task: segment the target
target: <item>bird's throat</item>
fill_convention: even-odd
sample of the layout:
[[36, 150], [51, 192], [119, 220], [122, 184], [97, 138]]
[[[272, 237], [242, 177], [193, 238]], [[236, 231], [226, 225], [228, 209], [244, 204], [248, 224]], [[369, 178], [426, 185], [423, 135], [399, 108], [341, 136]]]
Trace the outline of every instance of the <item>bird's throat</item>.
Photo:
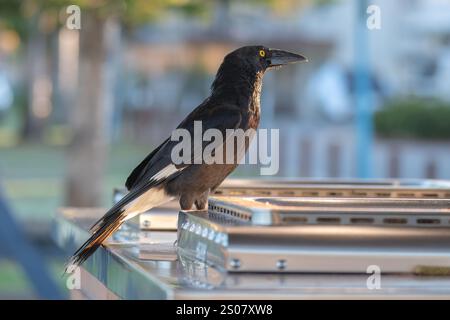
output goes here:
[[218, 73], [212, 87], [211, 99], [237, 106], [245, 111], [252, 113], [256, 113], [259, 118], [260, 108], [260, 98], [262, 86], [262, 81], [264, 73], [263, 71], [250, 73], [242, 72], [242, 70], [236, 70], [236, 72]]
[[249, 106], [250, 110], [258, 113], [259, 115], [260, 109], [260, 98], [262, 87], [262, 81], [264, 73], [264, 72], [261, 71], [256, 74], [254, 81], [253, 87], [251, 92], [251, 96]]

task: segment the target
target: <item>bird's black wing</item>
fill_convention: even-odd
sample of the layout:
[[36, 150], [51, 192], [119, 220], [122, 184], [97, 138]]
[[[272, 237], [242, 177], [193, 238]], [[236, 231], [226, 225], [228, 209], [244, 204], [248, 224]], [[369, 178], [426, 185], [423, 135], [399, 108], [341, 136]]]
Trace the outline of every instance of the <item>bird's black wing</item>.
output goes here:
[[[156, 149], [145, 158], [132, 172], [126, 182], [126, 187], [131, 191], [137, 188], [144, 187], [151, 180], [157, 178], [166, 179], [177, 175], [189, 164], [183, 165], [173, 165], [171, 154], [173, 147], [179, 143], [178, 141], [171, 141], [169, 137]], [[227, 105], [213, 105], [207, 100], [191, 112], [180, 124], [176, 129], [185, 129], [194, 137], [194, 121], [202, 121], [203, 132], [212, 128], [220, 130], [224, 138], [226, 129], [234, 129], [238, 128], [241, 122], [241, 110], [235, 106]], [[191, 150], [191, 163], [194, 163], [195, 150]], [[203, 142], [203, 148], [211, 142]], [[194, 144], [191, 143], [193, 149]]]
[[[148, 155], [131, 173], [126, 182], [126, 186], [129, 192], [117, 203], [98, 221], [91, 228], [94, 232], [107, 221], [118, 215], [124, 206], [140, 196], [148, 190], [176, 177], [190, 164], [174, 165], [171, 158], [172, 148], [180, 142], [172, 141], [168, 138], [159, 146]], [[180, 124], [176, 129], [186, 129], [194, 137], [194, 121], [202, 121], [203, 131], [213, 128], [220, 130], [225, 138], [225, 129], [236, 129], [241, 124], [241, 113], [240, 109], [234, 106], [217, 104], [213, 105], [208, 103], [210, 101], [206, 101], [192, 111]], [[193, 157], [196, 153], [191, 149], [191, 163], [194, 163]], [[203, 142], [203, 148], [211, 142]], [[191, 142], [192, 148], [194, 144]]]
[[149, 154], [146, 157], [132, 172], [127, 179], [125, 185], [128, 190], [129, 190], [135, 185], [136, 181], [138, 181], [141, 175], [145, 170], [148, 165], [154, 156], [169, 140], [169, 138], [156, 148]]
[[[157, 161], [168, 164], [167, 161], [159, 161], [163, 158], [166, 158], [164, 152], [159, 153], [163, 149], [172, 149], [174, 145], [168, 146], [170, 142], [170, 136], [160, 145], [151, 152], [132, 172], [127, 179], [125, 185], [129, 191], [147, 176], [151, 167], [153, 172], [157, 172], [157, 170], [161, 168], [156, 168], [155, 164]], [[208, 102], [208, 98], [206, 100], [191, 112], [177, 127], [177, 129], [184, 128], [185, 124], [195, 119], [197, 115], [201, 114], [203, 109], [205, 108]]]

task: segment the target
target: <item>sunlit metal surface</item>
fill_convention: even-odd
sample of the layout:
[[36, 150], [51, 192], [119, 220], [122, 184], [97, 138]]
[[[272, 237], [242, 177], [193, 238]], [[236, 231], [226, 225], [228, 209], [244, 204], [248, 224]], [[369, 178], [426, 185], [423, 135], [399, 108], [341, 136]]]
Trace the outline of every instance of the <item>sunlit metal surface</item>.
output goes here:
[[212, 216], [210, 212], [199, 211], [195, 212], [181, 212], [179, 217], [178, 240], [179, 253], [189, 258], [206, 262], [222, 269], [235, 272], [314, 272], [365, 273], [369, 265], [376, 265], [383, 273], [412, 273], [423, 267], [448, 269], [450, 274], [450, 233], [448, 228], [390, 227], [351, 225], [302, 224], [290, 225], [281, 224], [273, 225], [254, 225], [241, 219], [231, 219], [218, 216]]
[[[86, 270], [102, 283], [113, 293], [123, 299], [334, 299], [338, 298], [351, 299], [378, 299], [382, 298], [403, 299], [425, 298], [436, 299], [450, 299], [450, 277], [402, 275], [382, 275], [380, 289], [367, 289], [368, 274], [352, 274], [248, 273], [235, 274], [222, 272], [201, 262], [195, 262], [181, 257], [173, 261], [169, 254], [168, 260], [143, 260], [139, 258], [142, 238], [137, 224], [123, 229], [116, 233], [111, 241], [97, 251], [83, 266]], [[88, 237], [88, 227], [103, 214], [105, 210], [95, 209], [64, 209], [56, 216], [53, 232], [54, 238], [60, 247], [67, 251], [68, 256]], [[156, 233], [153, 240], [146, 239], [144, 243], [147, 251], [152, 245], [163, 246], [165, 250], [172, 239], [170, 235], [163, 236]]]
[[211, 218], [219, 220], [224, 218], [254, 225], [307, 225], [314, 224], [319, 225], [323, 224], [346, 225], [367, 225], [409, 227], [419, 228], [426, 227], [433, 227], [450, 228], [450, 199], [432, 199], [414, 198], [408, 199], [400, 198], [354, 198], [290, 197], [222, 197], [210, 197], [208, 209]]
[[[276, 180], [250, 179], [226, 179], [218, 189], [214, 192], [213, 196], [240, 197], [313, 197], [322, 198], [326, 197], [335, 198], [354, 198], [401, 199], [405, 198], [414, 199], [450, 199], [450, 182], [441, 180], [398, 179], [373, 179], [369, 180], [341, 179], [293, 179], [285, 178]], [[140, 228], [146, 230], [177, 230], [177, 212], [178, 204], [175, 200], [167, 204], [153, 210], [149, 213], [140, 214]], [[115, 203], [127, 192], [123, 189], [116, 189], [114, 193], [114, 201]]]

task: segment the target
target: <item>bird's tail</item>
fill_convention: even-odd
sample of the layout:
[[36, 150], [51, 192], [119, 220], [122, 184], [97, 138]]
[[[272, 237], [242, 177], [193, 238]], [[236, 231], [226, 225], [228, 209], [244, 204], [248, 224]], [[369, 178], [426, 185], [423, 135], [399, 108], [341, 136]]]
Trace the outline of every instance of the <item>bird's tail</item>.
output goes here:
[[115, 231], [120, 227], [124, 220], [124, 216], [125, 210], [121, 208], [113, 214], [108, 216], [104, 217], [96, 223], [95, 227], [94, 232], [91, 236], [73, 255], [69, 260], [65, 267], [65, 272], [70, 273], [77, 267], [84, 262], [87, 258], [91, 256], [100, 245]]
[[152, 188], [143, 192], [130, 192], [126, 195], [118, 202], [99, 220], [91, 227], [90, 231], [93, 233], [89, 239], [75, 252], [66, 265], [65, 272], [68, 273], [72, 273], [75, 268], [81, 264], [94, 253], [97, 248], [115, 231], [120, 227], [123, 222], [142, 212], [149, 210], [154, 207], [162, 204], [174, 198], [168, 195], [167, 195], [163, 188]]

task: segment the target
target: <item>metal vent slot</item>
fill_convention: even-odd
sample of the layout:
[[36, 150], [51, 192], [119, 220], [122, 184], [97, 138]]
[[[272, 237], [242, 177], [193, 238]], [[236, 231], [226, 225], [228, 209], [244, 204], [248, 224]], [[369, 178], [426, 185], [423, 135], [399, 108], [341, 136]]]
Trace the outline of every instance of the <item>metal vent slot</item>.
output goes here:
[[422, 196], [426, 198], [437, 198], [438, 196], [438, 194], [436, 193], [422, 193]]
[[398, 193], [398, 197], [413, 198], [417, 197], [416, 196], [414, 193]]
[[227, 208], [213, 205], [209, 205], [209, 210], [213, 212], [210, 212], [216, 216], [227, 216], [230, 218], [235, 219], [239, 219], [249, 221], [251, 221], [251, 215], [241, 212]]
[[434, 219], [422, 218], [418, 218], [416, 221], [417, 224], [423, 224], [432, 225], [436, 225], [441, 224], [441, 219]]
[[343, 196], [344, 194], [343, 192], [333, 191], [332, 192], [328, 192], [327, 195], [327, 196], [331, 196], [331, 197], [335, 196], [336, 197]]
[[372, 224], [376, 221], [372, 218], [367, 217], [358, 217], [354, 218], [350, 218], [350, 223], [353, 224]]
[[403, 224], [407, 224], [408, 222], [409, 221], [405, 218], [392, 217], [390, 218], [385, 218], [383, 219], [383, 223], [388, 224], [392, 224], [390, 225], [396, 224], [394, 225]]
[[293, 191], [281, 191], [276, 195], [281, 196], [294, 196], [295, 194], [295, 192]]
[[302, 194], [302, 196], [309, 197], [319, 196], [319, 192], [315, 191], [303, 191]]
[[338, 217], [317, 217], [316, 220], [317, 223], [322, 224], [339, 224], [341, 223], [341, 219]]
[[224, 222], [225, 223], [236, 222], [236, 219], [231, 218], [231, 217], [223, 215], [216, 213], [210, 213], [211, 217], [216, 221]]
[[261, 195], [265, 196], [269, 196], [271, 195], [271, 191], [267, 190], [258, 190], [254, 192], [254, 195], [257, 196]]
[[391, 197], [392, 195], [392, 193], [390, 192], [375, 192], [375, 196], [378, 197]]
[[352, 194], [352, 195], [360, 197], [367, 197], [368, 195], [368, 193], [363, 191], [354, 191], [353, 189]]
[[304, 223], [304, 224], [308, 223], [308, 219], [307, 217], [299, 216], [284, 216], [282, 219], [283, 222], [288, 223], [299, 223], [297, 224]]

